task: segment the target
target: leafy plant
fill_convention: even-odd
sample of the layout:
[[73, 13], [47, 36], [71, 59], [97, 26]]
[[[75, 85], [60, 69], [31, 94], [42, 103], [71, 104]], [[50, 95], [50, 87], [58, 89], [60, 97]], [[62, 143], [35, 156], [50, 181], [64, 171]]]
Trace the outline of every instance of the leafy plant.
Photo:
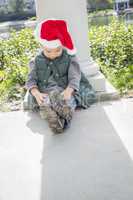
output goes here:
[[94, 58], [99, 64], [101, 68], [101, 70], [115, 86], [116, 87], [122, 92], [124, 92], [130, 89], [133, 89], [133, 25], [126, 26], [125, 24], [116, 20], [114, 20], [110, 25], [106, 26], [98, 27], [94, 27], [90, 30], [89, 35], [89, 36], [91, 43], [91, 53]]
[[28, 64], [30, 60], [34, 55], [35, 57], [36, 52], [39, 47], [35, 40], [31, 29], [22, 29], [20, 32], [12, 31], [9, 39], [5, 40], [0, 39], [0, 94], [1, 92], [0, 100], [7, 100], [18, 97], [16, 96], [17, 92], [18, 94], [22, 92], [21, 87], [22, 89], [25, 83], [28, 71]]

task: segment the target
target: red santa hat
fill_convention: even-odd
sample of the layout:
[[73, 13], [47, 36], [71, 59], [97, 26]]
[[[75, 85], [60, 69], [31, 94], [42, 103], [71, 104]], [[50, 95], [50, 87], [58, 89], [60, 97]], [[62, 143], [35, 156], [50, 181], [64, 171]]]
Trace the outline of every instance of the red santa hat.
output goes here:
[[46, 19], [38, 24], [35, 30], [34, 34], [36, 39], [44, 46], [48, 48], [56, 48], [60, 46], [62, 46], [66, 49], [68, 54], [72, 55], [76, 54], [76, 49], [74, 46], [72, 39], [68, 30], [67, 23], [65, 20], [51, 19]]

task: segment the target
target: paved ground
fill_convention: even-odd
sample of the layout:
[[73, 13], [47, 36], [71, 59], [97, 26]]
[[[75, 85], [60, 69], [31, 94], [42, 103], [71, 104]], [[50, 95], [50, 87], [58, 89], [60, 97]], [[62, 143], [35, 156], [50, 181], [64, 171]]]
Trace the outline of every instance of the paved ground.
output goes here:
[[0, 200], [85, 200], [129, 200], [133, 199], [133, 120], [133, 99], [100, 103], [94, 105], [89, 109], [76, 112], [70, 129], [62, 135], [53, 135], [49, 129], [46, 122], [40, 119], [38, 115], [34, 113], [25, 113], [21, 111], [6, 113], [0, 113]]
[[17, 31], [22, 29], [23, 28], [31, 28], [33, 29], [36, 25], [37, 22], [33, 20], [34, 21], [26, 20], [22, 20], [18, 21], [11, 21], [0, 23], [0, 38], [6, 39], [9, 38], [10, 34], [10, 30], [11, 28], [17, 30]]

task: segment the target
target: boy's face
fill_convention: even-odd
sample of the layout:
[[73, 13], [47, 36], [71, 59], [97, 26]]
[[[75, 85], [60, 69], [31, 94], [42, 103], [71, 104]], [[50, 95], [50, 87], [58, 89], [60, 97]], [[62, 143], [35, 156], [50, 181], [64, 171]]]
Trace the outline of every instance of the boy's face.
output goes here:
[[45, 56], [52, 60], [60, 56], [61, 56], [63, 50], [62, 46], [60, 46], [58, 47], [53, 49], [45, 47], [43, 47], [43, 51]]

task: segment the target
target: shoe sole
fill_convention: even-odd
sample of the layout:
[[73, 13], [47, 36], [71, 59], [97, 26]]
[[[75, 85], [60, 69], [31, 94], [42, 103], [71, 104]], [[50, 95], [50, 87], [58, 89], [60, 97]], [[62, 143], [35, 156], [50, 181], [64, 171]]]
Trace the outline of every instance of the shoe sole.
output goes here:
[[64, 129], [63, 121], [62, 123], [57, 114], [51, 107], [47, 106], [43, 106], [42, 108], [41, 106], [41, 110], [40, 114], [42, 118], [47, 120], [50, 128], [51, 128], [54, 133], [62, 133], [64, 131], [63, 127]]

